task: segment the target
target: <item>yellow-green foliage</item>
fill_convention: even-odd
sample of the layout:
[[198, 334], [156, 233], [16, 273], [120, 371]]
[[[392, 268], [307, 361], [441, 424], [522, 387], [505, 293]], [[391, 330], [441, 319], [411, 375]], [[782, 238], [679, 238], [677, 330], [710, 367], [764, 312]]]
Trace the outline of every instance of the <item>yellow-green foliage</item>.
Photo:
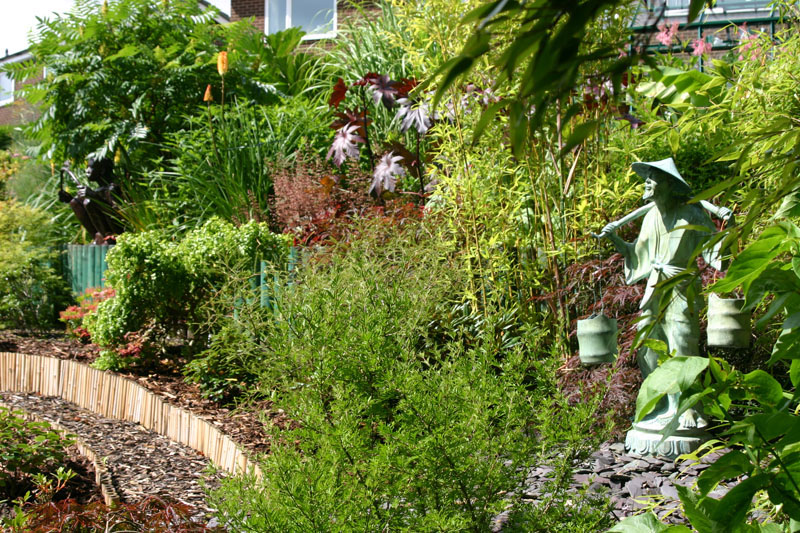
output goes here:
[[387, 36], [394, 45], [403, 49], [409, 62], [423, 74], [423, 80], [431, 76], [443, 62], [456, 55], [469, 37], [469, 32], [459, 23], [462, 16], [482, 3], [477, 0], [455, 1], [449, 0], [391, 0], [390, 4], [404, 32]]
[[0, 153], [0, 199], [4, 198], [6, 193], [7, 184], [9, 180], [19, 169], [20, 163], [18, 159], [13, 157], [13, 155], [8, 150], [2, 150]]
[[54, 267], [58, 264], [59, 256], [52, 246], [50, 218], [46, 213], [12, 200], [0, 201], [0, 287], [0, 326], [11, 327], [42, 328], [51, 326], [55, 321], [57, 309], [68, 300], [68, 291], [65, 283]]

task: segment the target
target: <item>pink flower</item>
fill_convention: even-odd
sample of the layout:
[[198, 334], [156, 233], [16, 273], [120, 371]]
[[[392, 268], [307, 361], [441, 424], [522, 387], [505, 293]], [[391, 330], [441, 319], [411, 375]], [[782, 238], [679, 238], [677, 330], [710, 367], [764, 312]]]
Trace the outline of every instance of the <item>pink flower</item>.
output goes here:
[[[761, 53], [760, 49], [755, 46], [757, 44], [758, 36], [754, 34], [745, 33], [740, 36], [739, 54], [738, 59], [741, 61], [747, 59], [757, 59]], [[746, 31], [746, 28], [742, 31]]]
[[749, 38], [750, 36], [747, 25], [747, 22], [745, 22], [740, 26], [738, 28], [740, 41], [743, 41]]
[[336, 166], [341, 166], [348, 156], [354, 159], [358, 158], [359, 151], [356, 143], [365, 141], [361, 137], [353, 133], [358, 130], [359, 126], [349, 123], [337, 131], [331, 147], [326, 157], [326, 160], [333, 157], [333, 161]]
[[699, 57], [708, 54], [712, 49], [712, 44], [708, 42], [703, 39], [698, 38], [693, 40], [691, 44], [693, 50], [692, 55]]
[[670, 27], [667, 27], [666, 23], [659, 27], [660, 32], [656, 36], [656, 40], [660, 43], [665, 46], [669, 46], [677, 33], [678, 29], [678, 22], [674, 22]]

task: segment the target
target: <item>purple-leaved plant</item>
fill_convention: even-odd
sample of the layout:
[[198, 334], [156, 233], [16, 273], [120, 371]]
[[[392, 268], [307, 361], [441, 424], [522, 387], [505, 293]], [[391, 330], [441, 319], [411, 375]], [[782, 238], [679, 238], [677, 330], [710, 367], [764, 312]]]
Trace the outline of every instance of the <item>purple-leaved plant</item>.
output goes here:
[[416, 102], [406, 98], [402, 98], [397, 100], [398, 105], [400, 106], [395, 117], [401, 121], [401, 132], [405, 132], [412, 128], [416, 130], [421, 135], [426, 133], [430, 128], [432, 124], [432, 119], [429, 113], [427, 102], [422, 101]]
[[[419, 83], [414, 79], [404, 78], [398, 81], [391, 80], [388, 75], [369, 72], [351, 84], [347, 84], [342, 78], [338, 79], [329, 98], [329, 106], [337, 109], [336, 118], [331, 126], [337, 131], [327, 157], [340, 167], [347, 158], [358, 159], [359, 148], [356, 143], [363, 143], [367, 150], [368, 159], [373, 171], [373, 180], [368, 193], [379, 198], [384, 191], [394, 192], [398, 176], [405, 176], [406, 172], [400, 162], [411, 170], [420, 180], [420, 198], [424, 198], [426, 189], [423, 177], [421, 150], [421, 138], [430, 129], [436, 117], [431, 116], [427, 102], [413, 98], [409, 95]], [[370, 104], [370, 94], [373, 105], [381, 104], [389, 110], [399, 106], [394, 118], [400, 122], [400, 128], [403, 133], [413, 130], [416, 135], [416, 155], [412, 153], [398, 141], [390, 144], [392, 150], [382, 155], [376, 167], [374, 160], [369, 126], [372, 121], [368, 116], [368, 108]], [[355, 90], [356, 106], [339, 110], [339, 105]]]

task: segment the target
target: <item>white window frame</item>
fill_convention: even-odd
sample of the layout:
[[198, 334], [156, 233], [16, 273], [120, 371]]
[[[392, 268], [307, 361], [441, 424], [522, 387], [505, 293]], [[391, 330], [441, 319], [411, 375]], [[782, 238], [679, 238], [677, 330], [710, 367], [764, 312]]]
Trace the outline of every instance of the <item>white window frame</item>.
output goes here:
[[16, 85], [14, 80], [8, 76], [8, 73], [0, 72], [0, 76], [3, 76], [11, 82], [11, 91], [10, 96], [0, 100], [0, 107], [12, 104], [15, 99], [15, 95], [14, 95], [16, 87], [14, 86]]
[[[338, 19], [338, 0], [330, 0], [333, 5], [333, 12], [332, 29], [330, 32], [318, 33], [311, 33], [307, 34], [302, 37], [302, 41], [311, 40], [315, 40], [333, 38], [337, 37]], [[300, 2], [304, 0], [278, 0], [286, 2], [286, 14], [284, 24], [286, 29], [293, 27], [291, 20], [292, 10], [292, 5], [295, 1]], [[269, 33], [269, 4], [271, 0], [265, 0], [264, 9], [265, 20], [264, 29], [264, 33]]]

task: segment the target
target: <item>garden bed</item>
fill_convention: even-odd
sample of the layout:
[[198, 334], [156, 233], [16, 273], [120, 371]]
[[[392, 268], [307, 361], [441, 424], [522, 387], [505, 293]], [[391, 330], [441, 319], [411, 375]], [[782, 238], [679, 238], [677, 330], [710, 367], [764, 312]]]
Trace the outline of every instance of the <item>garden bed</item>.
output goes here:
[[[102, 502], [103, 498], [99, 485], [95, 481], [94, 468], [90, 460], [80, 454], [76, 446], [72, 446], [67, 449], [68, 459], [64, 462], [63, 467], [76, 473], [67, 483], [65, 487], [52, 496], [54, 501], [73, 499], [82, 504], [93, 502]], [[11, 502], [0, 500], [0, 518], [9, 516], [13, 508]]]
[[0, 393], [0, 399], [4, 404], [33, 414], [46, 421], [55, 422], [91, 445], [94, 452], [104, 460], [111, 476], [113, 485], [123, 502], [135, 503], [149, 496], [157, 496], [166, 500], [173, 499], [192, 507], [199, 513], [211, 512], [205, 505], [204, 485], [214, 488], [217, 484], [218, 474], [206, 472], [210, 462], [197, 452], [131, 422], [104, 418], [59, 398], [43, 397], [34, 394]]
[[[173, 366], [162, 365], [159, 367], [145, 371], [135, 368], [128, 372], [120, 375], [133, 380], [161, 397], [170, 404], [186, 409], [212, 423], [249, 452], [265, 452], [269, 450], [269, 435], [264, 430], [264, 421], [268, 420], [273, 424], [283, 428], [292, 426], [292, 422], [281, 410], [276, 408], [268, 401], [240, 405], [236, 408], [226, 407], [203, 397], [197, 385], [187, 384]], [[66, 337], [62, 332], [54, 331], [33, 334], [16, 331], [0, 331], [0, 351], [4, 351], [55, 357], [89, 363], [98, 357], [98, 351], [95, 345], [84, 345], [77, 341]]]

